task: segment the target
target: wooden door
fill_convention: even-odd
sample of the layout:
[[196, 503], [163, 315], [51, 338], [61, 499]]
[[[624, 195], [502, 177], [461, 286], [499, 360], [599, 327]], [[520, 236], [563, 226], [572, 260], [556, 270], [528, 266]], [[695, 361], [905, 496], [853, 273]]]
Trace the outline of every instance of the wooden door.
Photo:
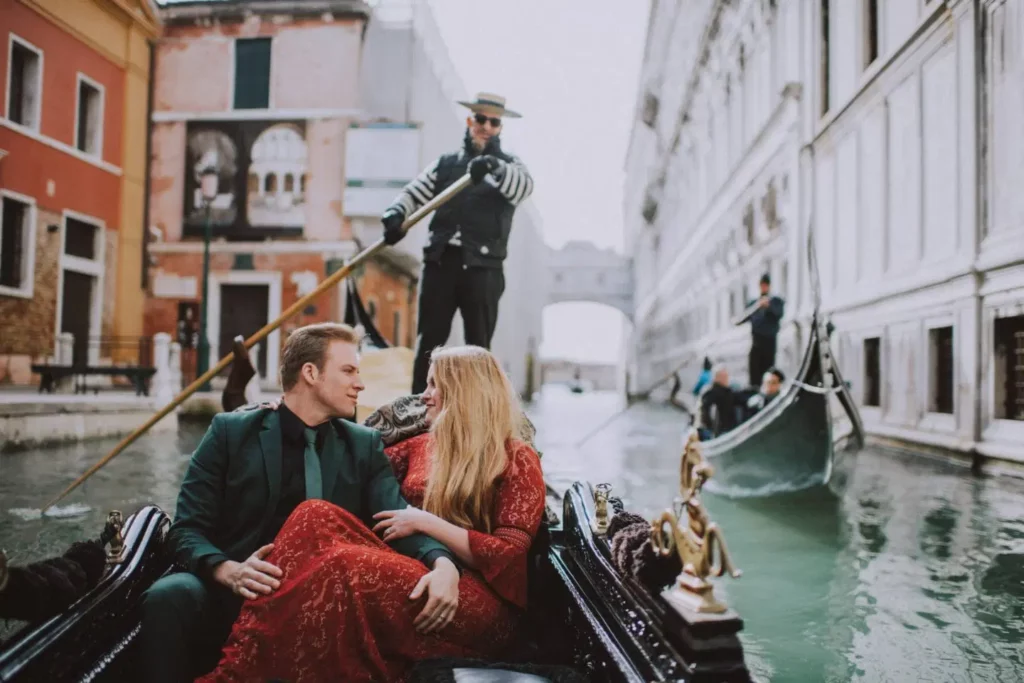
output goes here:
[[[222, 358], [232, 351], [233, 338], [238, 335], [248, 338], [268, 323], [269, 285], [248, 285], [222, 284], [220, 290], [220, 327], [218, 345], [218, 358]], [[260, 376], [265, 378], [267, 370], [267, 344], [265, 339], [260, 345], [257, 367]]]
[[91, 324], [90, 326], [95, 277], [66, 269], [63, 274], [61, 318], [60, 331], [74, 334], [73, 355], [73, 365], [87, 365]]

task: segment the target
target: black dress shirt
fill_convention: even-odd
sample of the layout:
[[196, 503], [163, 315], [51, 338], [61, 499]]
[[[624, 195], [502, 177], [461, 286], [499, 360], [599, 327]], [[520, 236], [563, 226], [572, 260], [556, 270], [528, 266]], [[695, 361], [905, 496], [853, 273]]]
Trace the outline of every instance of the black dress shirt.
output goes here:
[[[280, 530], [284, 523], [297, 506], [306, 499], [305, 474], [305, 453], [306, 443], [304, 433], [307, 425], [282, 402], [278, 408], [282, 437], [281, 491], [276, 508], [267, 529], [263, 544], [270, 543]], [[318, 456], [322, 455], [326, 432], [331, 426], [329, 421], [313, 427], [317, 432], [315, 446]]]

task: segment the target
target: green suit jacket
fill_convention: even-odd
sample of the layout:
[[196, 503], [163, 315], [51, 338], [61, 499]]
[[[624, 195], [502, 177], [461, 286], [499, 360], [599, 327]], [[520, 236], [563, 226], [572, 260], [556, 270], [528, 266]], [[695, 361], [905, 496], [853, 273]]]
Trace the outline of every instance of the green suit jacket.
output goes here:
[[[207, 567], [227, 559], [241, 562], [259, 548], [277, 505], [281, 489], [282, 435], [278, 412], [266, 409], [217, 414], [191, 459], [177, 501], [175, 520], [170, 529], [168, 541], [176, 560], [193, 573], [202, 576]], [[403, 497], [377, 431], [341, 420], [333, 420], [336, 429], [328, 430], [321, 457], [324, 498], [354, 514], [370, 527], [373, 523], [372, 516], [380, 511], [406, 508], [408, 504]], [[447, 547], [419, 533], [388, 544], [402, 554], [422, 561], [429, 552], [440, 550], [451, 556]]]

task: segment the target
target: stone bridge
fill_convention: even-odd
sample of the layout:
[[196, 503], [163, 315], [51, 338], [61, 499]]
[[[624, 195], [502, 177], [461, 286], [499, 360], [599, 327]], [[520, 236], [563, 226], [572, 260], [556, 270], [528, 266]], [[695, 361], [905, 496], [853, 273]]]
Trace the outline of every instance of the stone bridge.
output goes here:
[[632, 322], [634, 316], [633, 276], [631, 259], [610, 249], [602, 249], [589, 242], [571, 241], [560, 249], [549, 249], [547, 255], [547, 304], [585, 301], [605, 304], [619, 310]]

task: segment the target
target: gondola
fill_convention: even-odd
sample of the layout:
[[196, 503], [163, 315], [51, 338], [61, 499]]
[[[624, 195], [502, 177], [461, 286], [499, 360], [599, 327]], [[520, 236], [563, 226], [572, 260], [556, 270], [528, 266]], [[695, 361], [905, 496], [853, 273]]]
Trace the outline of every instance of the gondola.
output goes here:
[[[579, 481], [565, 495], [561, 521], [545, 526], [531, 552], [531, 607], [524, 630], [530, 638], [513, 664], [568, 667], [590, 681], [639, 683], [647, 681], [750, 681], [739, 639], [742, 621], [732, 610], [698, 612], [697, 604], [716, 605], [699, 576], [681, 575], [674, 586], [662, 593], [615, 569], [608, 533], [600, 531], [616, 514], [605, 487], [593, 488]], [[145, 589], [165, 573], [180, 570], [169, 562], [165, 541], [170, 520], [159, 507], [148, 505], [128, 517], [111, 545], [108, 569], [96, 587], [61, 614], [42, 623], [24, 627], [0, 648], [0, 682], [17, 683], [28, 681], [137, 681], [139, 676], [140, 601]], [[677, 537], [675, 550], [701, 556], [714, 552], [713, 537], [700, 541], [702, 550], [684, 550], [698, 539], [682, 524], [668, 533]], [[486, 662], [455, 663], [458, 668], [484, 669]]]
[[[799, 371], [778, 396], [760, 411], [729, 432], [702, 443], [703, 453], [716, 468], [716, 478], [708, 488], [716, 493], [734, 496], [754, 496], [793, 491], [829, 483], [837, 454], [854, 452], [864, 444], [863, 426], [856, 406], [833, 358], [816, 315], [812, 321], [810, 339]], [[839, 429], [832, 415], [838, 407], [845, 415], [845, 428]], [[838, 399], [838, 406], [832, 403], [832, 395]]]
[[[683, 451], [679, 499], [654, 522], [626, 513], [608, 485], [577, 481], [560, 499], [561, 516], [553, 513], [551, 502], [528, 559], [530, 606], [523, 625], [524, 642], [501, 663], [474, 661], [425, 661], [413, 672], [410, 682], [426, 679], [441, 666], [464, 671], [460, 680], [559, 681], [550, 671], [568, 672], [577, 679], [606, 683], [751, 681], [739, 636], [743, 626], [740, 616], [716, 599], [709, 576], [739, 575], [732, 565], [719, 528], [710, 521], [700, 499], [700, 489], [712, 474], [694, 433]], [[158, 506], [145, 505], [122, 521], [120, 512], [112, 512], [104, 535], [110, 538], [107, 568], [98, 584], [59, 615], [24, 627], [0, 647], [0, 680], [4, 683], [79, 681], [139, 681], [140, 601], [146, 589], [165, 573], [183, 570], [173, 564], [165, 541], [171, 519]], [[375, 330], [368, 316], [353, 321], [363, 325], [370, 337]], [[504, 678], [488, 678], [495, 667], [505, 670]]]
[[737, 427], [715, 438], [702, 442], [702, 452], [716, 468], [716, 477], [708, 489], [719, 494], [738, 497], [767, 495], [800, 490], [831, 483], [837, 456], [851, 454], [864, 446], [864, 429], [860, 414], [832, 353], [828, 330], [820, 312], [820, 289], [813, 235], [810, 230], [808, 240], [810, 275], [814, 304], [809, 337], [799, 371], [782, 392], [762, 409]]

